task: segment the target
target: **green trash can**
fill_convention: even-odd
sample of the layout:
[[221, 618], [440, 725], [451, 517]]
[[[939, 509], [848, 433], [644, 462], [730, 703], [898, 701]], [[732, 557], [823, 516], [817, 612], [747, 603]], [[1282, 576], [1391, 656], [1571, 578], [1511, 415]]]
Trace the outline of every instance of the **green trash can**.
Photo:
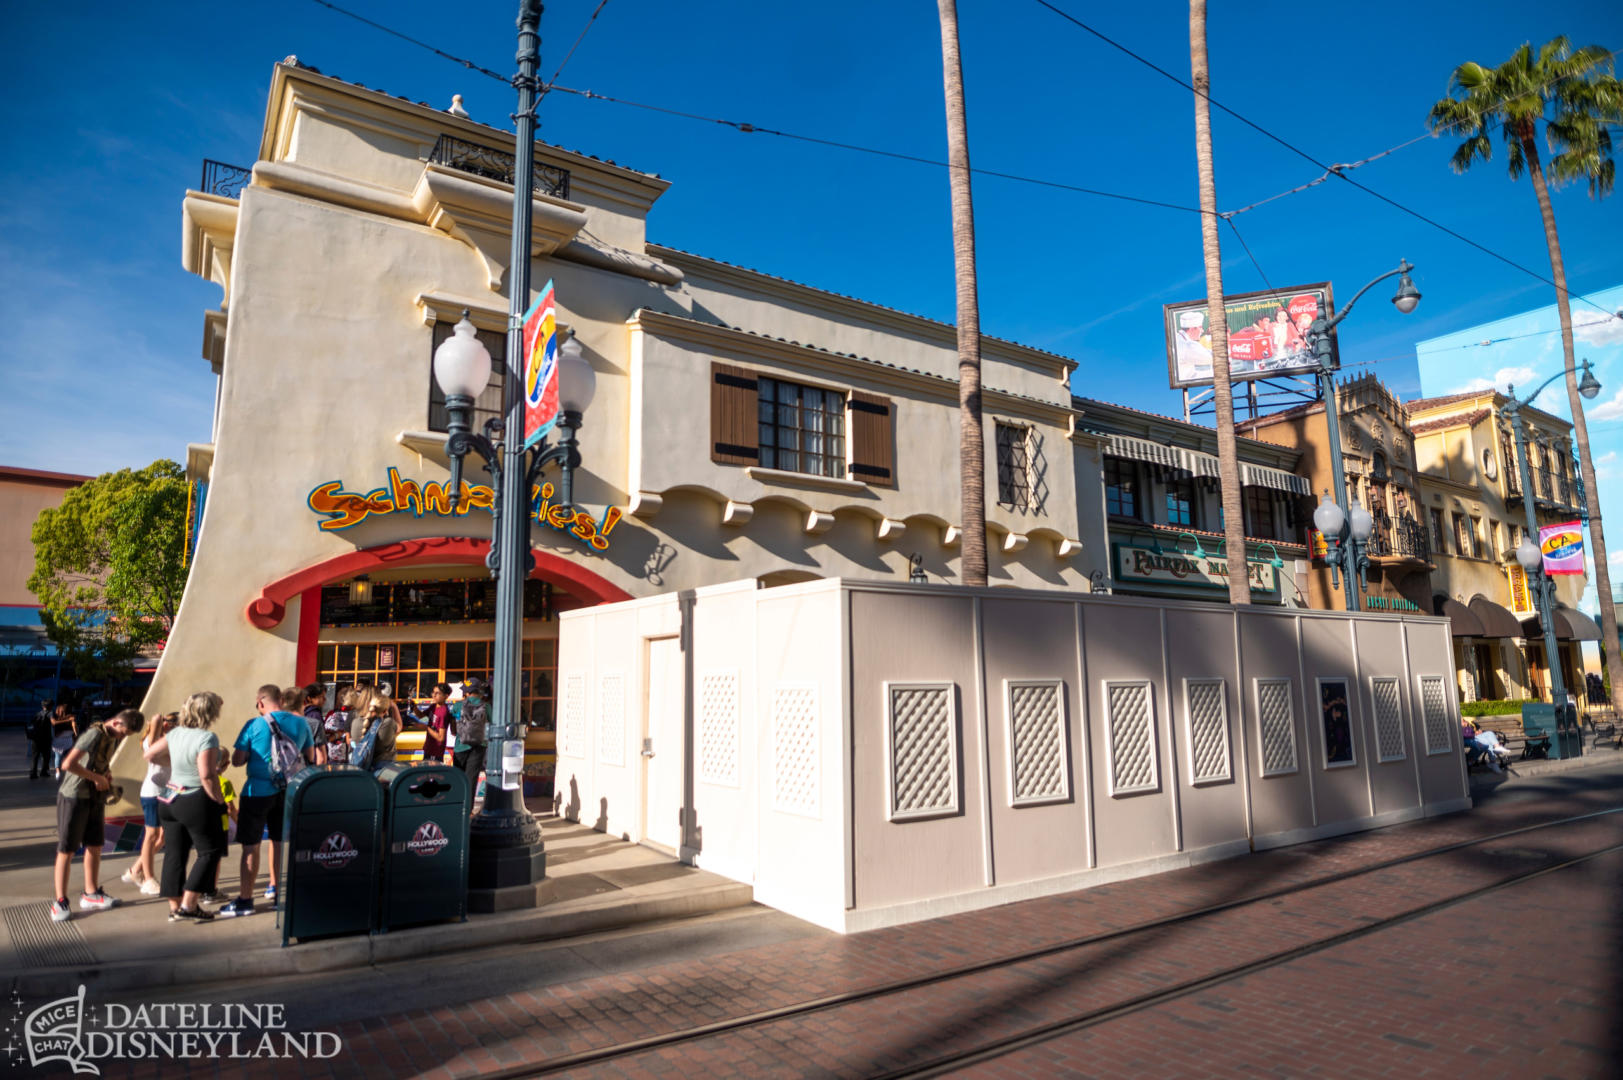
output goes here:
[[284, 840], [287, 862], [282, 879], [285, 893], [281, 906], [283, 945], [312, 938], [369, 932], [372, 927], [379, 874], [383, 793], [371, 772], [343, 764], [305, 768], [288, 783], [284, 820]]
[[469, 785], [464, 771], [441, 764], [396, 764], [382, 768], [377, 777], [385, 796], [386, 812], [383, 876], [376, 929], [380, 934], [399, 927], [453, 919], [465, 922], [467, 907], [469, 823], [471, 806]]

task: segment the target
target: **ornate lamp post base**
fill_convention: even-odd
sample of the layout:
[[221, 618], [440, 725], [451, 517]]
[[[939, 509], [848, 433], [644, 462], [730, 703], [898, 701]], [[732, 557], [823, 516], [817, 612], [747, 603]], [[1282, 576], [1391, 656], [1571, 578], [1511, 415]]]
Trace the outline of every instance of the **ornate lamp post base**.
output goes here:
[[539, 825], [527, 811], [520, 809], [478, 814], [473, 820], [470, 833], [468, 910], [472, 913], [485, 914], [536, 907], [538, 902], [538, 886], [545, 880], [546, 855]]

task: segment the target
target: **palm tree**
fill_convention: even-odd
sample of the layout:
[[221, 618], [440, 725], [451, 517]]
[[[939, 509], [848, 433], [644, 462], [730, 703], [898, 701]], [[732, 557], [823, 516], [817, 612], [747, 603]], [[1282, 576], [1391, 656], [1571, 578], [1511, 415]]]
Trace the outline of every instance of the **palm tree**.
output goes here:
[[962, 533], [961, 574], [964, 585], [986, 586], [988, 573], [984, 494], [984, 444], [982, 414], [980, 334], [979, 330], [974, 228], [966, 117], [955, 0], [938, 0], [942, 41], [956, 285], [959, 368], [959, 433]]
[[[1495, 129], [1503, 139], [1511, 180], [1529, 174], [1540, 209], [1556, 292], [1569, 402], [1581, 473], [1588, 501], [1589, 523], [1603, 633], [1603, 647], [1615, 706], [1623, 689], [1623, 671], [1597, 484], [1578, 387], [1567, 282], [1546, 175], [1558, 185], [1575, 180], [1585, 181], [1591, 198], [1601, 199], [1612, 191], [1614, 174], [1609, 124], [1623, 123], [1623, 84], [1612, 75], [1611, 52], [1596, 45], [1573, 50], [1565, 37], [1556, 37], [1534, 52], [1529, 42], [1496, 68], [1468, 61], [1453, 70], [1447, 96], [1432, 107], [1428, 121], [1434, 133], [1464, 137], [1450, 160], [1453, 170], [1464, 174], [1476, 161], [1490, 162]], [[1547, 165], [1540, 159], [1539, 123], [1551, 154]]]
[[1203, 244], [1208, 302], [1208, 324], [1211, 335], [1219, 469], [1229, 593], [1231, 604], [1249, 604], [1251, 600], [1246, 553], [1243, 511], [1227, 347], [1228, 327], [1224, 306], [1220, 246], [1211, 133], [1209, 93], [1210, 77], [1207, 48], [1205, 0], [1190, 0], [1190, 46], [1195, 108], [1196, 143]]

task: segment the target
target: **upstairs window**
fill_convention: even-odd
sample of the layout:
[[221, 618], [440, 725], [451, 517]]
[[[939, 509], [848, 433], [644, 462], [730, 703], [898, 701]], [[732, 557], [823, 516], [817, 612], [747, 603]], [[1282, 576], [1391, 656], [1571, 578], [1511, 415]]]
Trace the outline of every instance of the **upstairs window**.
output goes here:
[[997, 422], [995, 426], [998, 487], [998, 504], [1020, 511], [1028, 511], [1034, 508], [1032, 465], [1033, 460], [1032, 445], [1033, 431], [1025, 426]]
[[[476, 329], [476, 336], [492, 356], [492, 370], [490, 380], [483, 392], [476, 397], [470, 415], [471, 431], [482, 434], [485, 420], [502, 416], [503, 375], [505, 370], [506, 335], [503, 331]], [[429, 353], [427, 430], [434, 432], [446, 432], [448, 419], [443, 395], [432, 373], [432, 353], [453, 334], [455, 322], [440, 320], [433, 325], [431, 349]]]
[[845, 394], [765, 377], [758, 377], [759, 443], [760, 463], [763, 467], [844, 479], [846, 472], [845, 449]]
[[1137, 470], [1134, 462], [1107, 456], [1104, 460], [1104, 476], [1106, 492], [1106, 508], [1109, 516], [1139, 519], [1139, 494]]
[[1274, 502], [1272, 491], [1266, 488], [1248, 487], [1244, 489], [1244, 505], [1247, 535], [1262, 539], [1276, 539], [1276, 522]]
[[1453, 519], [1457, 553], [1463, 557], [1475, 558], [1477, 554], [1475, 550], [1471, 528], [1465, 516], [1461, 514], [1455, 513]]
[[1192, 479], [1169, 479], [1165, 484], [1167, 513], [1166, 524], [1194, 529], [1197, 525], [1195, 512], [1196, 502], [1195, 486]]

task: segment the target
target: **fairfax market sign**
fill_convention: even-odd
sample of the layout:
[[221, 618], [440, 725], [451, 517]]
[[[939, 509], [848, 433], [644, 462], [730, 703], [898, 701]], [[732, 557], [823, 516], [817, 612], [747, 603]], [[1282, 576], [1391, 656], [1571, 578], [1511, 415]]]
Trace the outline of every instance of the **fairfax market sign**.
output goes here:
[[[417, 518], [427, 515], [463, 517], [474, 509], [490, 510], [494, 502], [494, 490], [489, 486], [463, 482], [454, 512], [451, 507], [449, 485], [403, 479], [396, 468], [388, 468], [388, 484], [362, 494], [346, 491], [341, 481], [324, 482], [309, 493], [306, 501], [311, 510], [324, 518], [317, 526], [323, 531], [335, 532], [353, 528], [371, 516], [408, 513]], [[552, 504], [555, 489], [549, 481], [532, 488], [531, 518], [571, 535], [598, 552], [609, 548], [609, 535], [624, 515], [619, 507], [608, 507], [600, 520], [572, 507]]]
[[[1190, 555], [1174, 551], [1158, 552], [1152, 549], [1116, 544], [1116, 579], [1123, 582], [1139, 581], [1227, 589], [1228, 581], [1226, 560], [1220, 557]], [[1247, 560], [1250, 587], [1253, 592], [1274, 592], [1278, 589], [1276, 569], [1270, 560]]]

